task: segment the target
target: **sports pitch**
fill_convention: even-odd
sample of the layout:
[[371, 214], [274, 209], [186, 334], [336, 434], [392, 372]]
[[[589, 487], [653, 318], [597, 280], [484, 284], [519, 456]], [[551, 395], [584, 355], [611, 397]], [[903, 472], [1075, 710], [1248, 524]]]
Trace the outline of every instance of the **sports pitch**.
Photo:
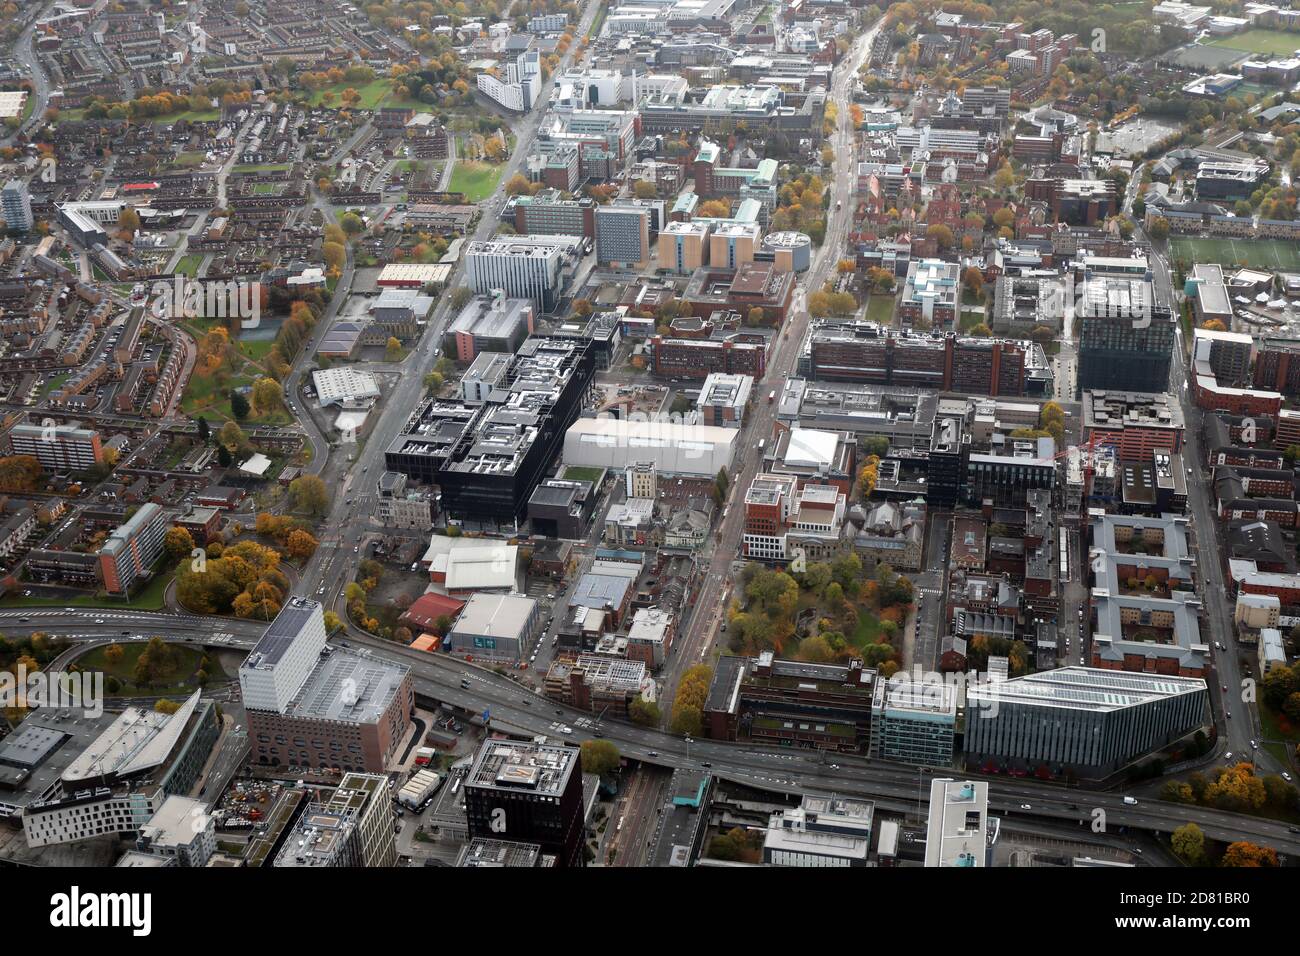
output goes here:
[[1170, 237], [1171, 256], [1175, 260], [1185, 260], [1189, 263], [1216, 263], [1226, 266], [1233, 266], [1243, 262], [1249, 267], [1277, 271], [1300, 271], [1300, 244], [1283, 240], [1248, 240], [1225, 238], [1204, 238]]
[[1282, 56], [1287, 56], [1300, 47], [1300, 33], [1257, 29], [1251, 29], [1241, 33], [1216, 38], [1207, 42], [1206, 45], [1237, 50], [1262, 55], [1266, 54]]

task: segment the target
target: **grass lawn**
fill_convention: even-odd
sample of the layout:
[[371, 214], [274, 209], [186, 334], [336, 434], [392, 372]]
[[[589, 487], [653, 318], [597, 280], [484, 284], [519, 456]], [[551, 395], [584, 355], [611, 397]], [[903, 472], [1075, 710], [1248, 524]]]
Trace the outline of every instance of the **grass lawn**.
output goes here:
[[985, 321], [985, 316], [981, 313], [970, 311], [962, 311], [959, 321], [959, 331], [968, 333], [971, 329]]
[[59, 388], [71, 377], [71, 373], [65, 373], [53, 377], [43, 386], [41, 393], [42, 397], [49, 395], [50, 393]]
[[254, 195], [276, 195], [280, 185], [273, 183], [258, 183], [253, 185], [252, 191]]
[[175, 273], [191, 278], [196, 277], [198, 269], [202, 263], [205, 256], [202, 254], [191, 254], [183, 257], [177, 264]]
[[458, 162], [452, 172], [449, 188], [449, 192], [463, 192], [467, 198], [467, 202], [476, 203], [488, 198], [495, 190], [503, 168], [501, 165], [475, 162]]
[[361, 96], [357, 103], [357, 108], [365, 110], [375, 110], [392, 92], [392, 82], [386, 78], [377, 78], [368, 83], [360, 86], [345, 82], [314, 91], [308, 102], [313, 106], [322, 105], [326, 93], [334, 93], [333, 107], [342, 108], [342, 93], [351, 87]]
[[1266, 269], [1272, 271], [1288, 271], [1300, 269], [1300, 247], [1295, 243], [1279, 240], [1243, 240], [1227, 238], [1198, 238], [1181, 236], [1169, 238], [1171, 253], [1174, 260], [1184, 259], [1191, 263], [1217, 263], [1226, 266], [1244, 262], [1248, 267]]
[[1206, 45], [1243, 51], [1260, 54], [1287, 55], [1300, 48], [1300, 34], [1260, 29], [1251, 29], [1238, 34], [1223, 37], [1208, 41]]
[[112, 596], [102, 592], [92, 595], [86, 595], [70, 599], [66, 598], [24, 597], [18, 589], [0, 600], [0, 606], [11, 607], [75, 607], [117, 609], [124, 608], [157, 611], [164, 608], [163, 598], [166, 588], [172, 577], [172, 571], [158, 574], [130, 600]]
[[600, 481], [604, 473], [604, 469], [592, 467], [568, 465], [565, 469], [563, 475], [564, 479], [579, 481], [584, 480], [592, 482], [594, 484]]
[[161, 676], [158, 684], [147, 687], [137, 687], [134, 682], [134, 670], [141, 655], [147, 647], [147, 641], [128, 641], [120, 644], [123, 650], [120, 660], [110, 662], [106, 657], [107, 646], [93, 648], [77, 660], [77, 664], [85, 671], [99, 670], [118, 679], [122, 685], [118, 696], [156, 696], [174, 694], [189, 694], [197, 686], [194, 679], [204, 655], [197, 649], [182, 645], [171, 645], [176, 655], [176, 665], [166, 674]]
[[892, 295], [872, 293], [868, 302], [866, 313], [866, 320], [883, 325], [891, 325], [894, 313], [895, 300]]
[[[846, 635], [847, 639], [856, 647], [860, 648], [868, 644], [879, 643], [883, 640], [883, 631], [878, 618], [867, 608], [859, 605], [858, 609], [859, 615], [857, 627], [852, 634]], [[898, 646], [901, 648], [901, 639]]]
[[172, 165], [181, 167], [200, 166], [205, 160], [205, 153], [195, 151], [179, 153], [172, 161]]

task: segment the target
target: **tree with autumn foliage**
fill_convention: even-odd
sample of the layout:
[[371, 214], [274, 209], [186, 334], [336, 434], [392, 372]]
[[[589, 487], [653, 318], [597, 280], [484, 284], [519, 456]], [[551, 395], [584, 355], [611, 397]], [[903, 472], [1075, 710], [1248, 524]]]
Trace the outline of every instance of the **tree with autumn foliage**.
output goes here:
[[1247, 868], [1278, 867], [1277, 852], [1271, 848], [1265, 847], [1246, 841], [1240, 841], [1229, 844], [1219, 864], [1224, 867]]
[[878, 470], [880, 462], [879, 456], [873, 454], [869, 456], [859, 472], [858, 479], [859, 496], [865, 501], [869, 500], [875, 489], [878, 479]]

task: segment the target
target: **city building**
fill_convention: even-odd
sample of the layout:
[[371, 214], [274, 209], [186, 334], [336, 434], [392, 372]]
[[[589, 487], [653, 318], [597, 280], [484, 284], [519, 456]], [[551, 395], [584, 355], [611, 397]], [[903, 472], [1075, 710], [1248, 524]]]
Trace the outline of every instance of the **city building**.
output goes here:
[[408, 731], [414, 700], [409, 667], [359, 652], [326, 646], [322, 605], [307, 598], [291, 597], [240, 667], [240, 684], [247, 716], [252, 759], [259, 765], [276, 767], [337, 768], [345, 772], [382, 773]]
[[452, 629], [444, 638], [444, 646], [454, 652], [485, 658], [518, 661], [523, 660], [531, 644], [542, 628], [543, 620], [541, 605], [530, 597], [514, 594], [473, 593], [470, 597]]
[[1168, 381], [1172, 351], [1175, 346], [1174, 317], [1167, 305], [1156, 302], [1151, 279], [1111, 275], [1099, 272], [1086, 274], [1082, 287], [1076, 286], [1076, 324], [1080, 330], [1078, 369], [1076, 393], [1097, 389], [1141, 392], [1163, 387]]
[[985, 867], [990, 865], [990, 838], [988, 808], [988, 784], [983, 781], [959, 781], [949, 778], [933, 778], [930, 782], [930, 797], [926, 833], [924, 863], [925, 867]]
[[31, 197], [26, 184], [19, 180], [10, 179], [0, 191], [0, 217], [9, 231], [15, 234], [23, 234], [31, 231], [34, 225]]
[[737, 454], [738, 429], [703, 425], [691, 425], [668, 421], [634, 421], [606, 417], [577, 419], [564, 434], [563, 461], [569, 465], [604, 468], [620, 471], [635, 462], [651, 462], [659, 475], [686, 475], [712, 478], [722, 469], [730, 467]]
[[770, 563], [784, 563], [799, 557], [809, 562], [829, 560], [843, 548], [843, 531], [847, 507], [847, 494], [835, 485], [806, 483], [800, 487], [799, 479], [793, 475], [759, 474], [752, 481], [744, 497], [745, 519], [741, 550], [744, 558]]
[[1195, 591], [1195, 561], [1187, 539], [1187, 518], [1166, 516], [1157, 518], [1107, 514], [1095, 509], [1089, 513], [1091, 579], [1091, 661], [1092, 667], [1188, 677], [1206, 677], [1210, 666], [1210, 650], [1200, 625], [1201, 603]]
[[584, 804], [579, 750], [575, 747], [488, 739], [481, 745], [463, 784], [469, 837], [536, 844], [562, 867], [583, 867]]
[[771, 815], [764, 838], [763, 863], [770, 866], [809, 867], [866, 867], [868, 862], [875, 805], [868, 801], [831, 796], [804, 794], [799, 807]]
[[607, 205], [598, 206], [595, 211], [595, 245], [598, 264], [638, 270], [648, 264], [652, 257], [651, 243], [653, 210], [649, 207], [630, 203], [614, 203]]
[[512, 357], [499, 386], [486, 391], [483, 405], [433, 398], [416, 408], [404, 429], [386, 448], [385, 467], [422, 483], [437, 484], [442, 495], [440, 509], [454, 522], [513, 527], [526, 516], [528, 501], [563, 444], [567, 453], [570, 442], [566, 432], [579, 416], [594, 374], [593, 360], [585, 340], [534, 336], [525, 341]]
[[648, 674], [647, 666], [642, 660], [632, 660], [605, 653], [583, 653], [576, 656], [564, 655], [553, 660], [544, 678], [543, 689], [547, 697], [577, 709], [599, 715], [603, 714], [618, 719], [628, 719], [630, 705], [647, 690]]
[[996, 396], [1017, 396], [1029, 394], [1050, 394], [1051, 375], [1048, 361], [1040, 346], [1030, 342], [959, 336], [951, 332], [910, 332], [884, 328], [871, 322], [824, 320], [813, 322], [801, 348], [797, 369], [800, 375], [821, 381], [839, 381]]
[[1082, 438], [1085, 445], [1094, 448], [1105, 446], [1115, 447], [1120, 462], [1147, 461], [1153, 451], [1160, 450], [1176, 454], [1182, 450], [1185, 426], [1182, 410], [1174, 396], [1168, 393], [1135, 392], [1122, 390], [1084, 390], [1081, 397]]
[[496, 294], [499, 289], [506, 297], [529, 299], [540, 312], [550, 312], [556, 305], [566, 280], [566, 275], [588, 242], [581, 236], [500, 236], [487, 241], [471, 241], [463, 249], [467, 284], [478, 294]]
[[338, 786], [326, 799], [309, 802], [274, 859], [274, 867], [391, 867], [397, 864], [396, 841], [392, 821], [391, 797], [387, 775], [349, 772], [342, 777]]
[[443, 335], [443, 345], [445, 353], [461, 364], [471, 364], [482, 353], [515, 353], [526, 338], [534, 332], [535, 311], [532, 301], [522, 298], [507, 298], [499, 290], [490, 295], [478, 295], [471, 299], [448, 325]]
[[710, 374], [701, 386], [696, 405], [703, 425], [732, 428], [742, 427], [745, 412], [750, 402], [755, 379], [748, 375], [732, 375], [714, 372]]
[[704, 733], [712, 739], [741, 741], [770, 746], [803, 747], [861, 753], [867, 751], [875, 671], [863, 668], [861, 660], [851, 660], [847, 665], [815, 664], [776, 659], [771, 651], [752, 659], [724, 655], [718, 660], [704, 708]]
[[990, 772], [1017, 769], [1092, 779], [1108, 778], [1136, 761], [1176, 743], [1210, 724], [1207, 684], [1200, 678], [1130, 673], [1081, 667], [1068, 667], [968, 688], [964, 746], [968, 764]]
[[179, 795], [170, 795], [164, 800], [156, 813], [140, 829], [136, 842], [137, 851], [162, 858], [182, 867], [205, 867], [217, 850], [214, 819], [202, 802]]
[[910, 263], [897, 309], [900, 320], [908, 325], [918, 325], [918, 320], [927, 328], [951, 328], [955, 324], [960, 293], [959, 264], [927, 259]]
[[99, 431], [67, 425], [32, 425], [23, 423], [16, 425], [7, 433], [12, 455], [24, 455], [36, 458], [47, 471], [69, 470], [84, 471], [105, 461]]
[[528, 113], [540, 94], [542, 81], [542, 69], [539, 49], [530, 49], [521, 53], [515, 58], [506, 62], [504, 78], [484, 70], [476, 76], [477, 87], [479, 91], [505, 108], [520, 113]]
[[873, 690], [869, 753], [872, 758], [929, 767], [944, 767], [952, 765], [958, 702], [956, 686], [944, 683], [912, 681], [898, 675], [888, 680], [877, 680]]
[[674, 221], [666, 224], [657, 237], [657, 250], [658, 268], [685, 275], [710, 264], [710, 250], [709, 241], [713, 228], [708, 222], [684, 222]]
[[101, 546], [98, 555], [100, 576], [106, 591], [111, 594], [127, 594], [133, 585], [150, 574], [162, 555], [164, 539], [169, 526], [166, 514], [160, 506], [152, 502], [146, 502], [129, 518], [112, 532]]

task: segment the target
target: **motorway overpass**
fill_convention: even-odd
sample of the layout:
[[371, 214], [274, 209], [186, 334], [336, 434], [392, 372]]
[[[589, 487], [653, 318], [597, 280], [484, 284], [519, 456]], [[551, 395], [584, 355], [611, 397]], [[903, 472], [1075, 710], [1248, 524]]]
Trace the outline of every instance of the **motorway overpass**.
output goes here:
[[[1026, 778], [990, 777], [949, 768], [918, 768], [855, 757], [802, 750], [768, 750], [750, 745], [706, 740], [687, 741], [655, 729], [607, 721], [599, 729], [626, 757], [669, 768], [706, 769], [720, 778], [772, 791], [799, 793], [814, 789], [870, 799], [886, 809], [912, 811], [928, 802], [928, 779], [937, 775], [989, 780], [990, 809], [1005, 815], [1090, 825], [1097, 810], [1104, 811], [1106, 831], [1122, 843], [1119, 827], [1167, 833], [1186, 822], [1196, 822], [1210, 839], [1228, 842], [1240, 840], [1261, 841], [1285, 854], [1300, 854], [1300, 834], [1278, 821], [1197, 807], [1177, 806], [1144, 797], [1136, 807], [1124, 804], [1122, 795], [1074, 789]], [[444, 703], [473, 712], [488, 710], [493, 717], [534, 733], [558, 736], [561, 723], [574, 728], [570, 738], [575, 744], [594, 735], [576, 722], [592, 715], [560, 705], [525, 689], [509, 679], [449, 655], [420, 652], [348, 630], [348, 643], [410, 666], [416, 695], [424, 702]], [[80, 642], [100, 643], [162, 636], [169, 640], [219, 647], [250, 649], [266, 628], [261, 622], [195, 615], [88, 609], [44, 608], [0, 611], [0, 634], [23, 635], [39, 630]], [[462, 678], [470, 681], [468, 690], [460, 686]]]

